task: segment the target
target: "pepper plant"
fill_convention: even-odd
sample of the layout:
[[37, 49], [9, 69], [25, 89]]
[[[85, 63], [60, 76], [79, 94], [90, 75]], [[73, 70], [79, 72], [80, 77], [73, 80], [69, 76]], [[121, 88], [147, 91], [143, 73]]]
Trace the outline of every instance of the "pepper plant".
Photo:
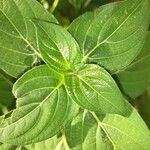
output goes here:
[[71, 23], [67, 29], [61, 26], [55, 17], [44, 9], [36, 0], [0, 0], [0, 92], [1, 115], [0, 120], [0, 149], [9, 150], [21, 149], [32, 150], [149, 150], [150, 146], [150, 133], [147, 126], [137, 111], [130, 102], [144, 92], [150, 84], [150, 46], [150, 35], [148, 31], [150, 19], [150, 0], [126, 0], [119, 2], [110, 3], [99, 7], [91, 12], [87, 12], [80, 16]]

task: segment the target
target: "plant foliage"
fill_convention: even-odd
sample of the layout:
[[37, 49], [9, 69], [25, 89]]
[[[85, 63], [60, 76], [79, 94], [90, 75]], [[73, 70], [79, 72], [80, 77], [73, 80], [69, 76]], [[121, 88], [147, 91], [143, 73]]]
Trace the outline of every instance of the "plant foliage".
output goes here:
[[[0, 0], [0, 101], [0, 113], [2, 114], [0, 118], [0, 149], [5, 150], [15, 150], [19, 149], [23, 150], [114, 150], [149, 150], [150, 146], [150, 133], [148, 127], [149, 123], [148, 119], [149, 113], [146, 104], [143, 100], [144, 98], [149, 99], [148, 94], [142, 97], [139, 102], [140, 106], [138, 109], [141, 117], [135, 108], [128, 101], [139, 96], [150, 86], [150, 66], [149, 52], [150, 34], [148, 30], [150, 19], [150, 4], [149, 0], [125, 0], [120, 2], [116, 2], [100, 6], [92, 11], [82, 14], [71, 23], [67, 29], [61, 26], [58, 20], [52, 14], [47, 11], [35, 0]], [[83, 8], [84, 10], [94, 3], [91, 0], [79, 2], [75, 0], [70, 0], [61, 7], [71, 4], [79, 11]], [[54, 6], [55, 2], [50, 10], [54, 11]], [[16, 101], [16, 107], [13, 106]]]

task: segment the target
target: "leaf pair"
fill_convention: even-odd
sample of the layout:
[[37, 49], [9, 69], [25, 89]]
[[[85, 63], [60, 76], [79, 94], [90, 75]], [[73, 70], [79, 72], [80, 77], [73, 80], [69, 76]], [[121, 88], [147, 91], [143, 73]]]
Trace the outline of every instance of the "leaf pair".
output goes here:
[[[90, 110], [94, 111], [98, 113], [114, 113], [125, 114], [126, 110], [124, 106], [123, 98], [120, 92], [115, 83], [108, 73], [103, 69], [95, 65], [88, 65], [83, 69], [76, 74], [67, 75], [67, 77], [62, 76], [49, 69], [46, 65], [36, 67], [23, 75], [15, 84], [13, 88], [13, 92], [17, 100], [17, 108], [13, 112], [10, 119], [8, 121], [6, 126], [2, 123], [0, 130], [1, 135], [0, 139], [3, 143], [6, 141], [10, 143], [22, 144], [22, 143], [26, 144], [35, 142], [43, 140], [48, 138], [54, 135], [78, 112], [78, 107], [75, 101], [81, 106]], [[11, 131], [13, 134], [9, 135]]]
[[[137, 0], [136, 1], [130, 0], [132, 1], [119, 2], [111, 4], [106, 5], [99, 8], [95, 11], [91, 13], [87, 13], [78, 18], [73, 22], [69, 28], [69, 31], [77, 41], [79, 45], [83, 55], [82, 61], [92, 62], [100, 64], [111, 71], [119, 70], [127, 66], [135, 57], [142, 47], [144, 42], [145, 37], [145, 33], [148, 27], [149, 23], [149, 4], [148, 0]], [[59, 62], [58, 59], [66, 66], [59, 66], [68, 69], [71, 67], [62, 57], [67, 57], [66, 60], [71, 59], [71, 63], [75, 60], [76, 54], [79, 58], [79, 47], [69, 35], [68, 33], [63, 33], [59, 26], [57, 30], [60, 30], [56, 34], [60, 39], [56, 39], [50, 42], [49, 38], [54, 38], [55, 32], [52, 25], [51, 26], [53, 31], [46, 29], [48, 25], [42, 21], [57, 23], [56, 19], [51, 15], [45, 11], [43, 9], [40, 5], [33, 0], [27, 1], [15, 0], [9, 0], [6, 2], [2, 0], [0, 3], [0, 20], [2, 21], [0, 27], [1, 40], [0, 45], [1, 58], [0, 59], [0, 67], [9, 74], [15, 77], [21, 74], [24, 70], [32, 65], [37, 62], [38, 56], [41, 57], [39, 53], [39, 45], [38, 41], [39, 37], [37, 34], [44, 33], [44, 30], [49, 33], [51, 32], [46, 39], [44, 44], [48, 41], [49, 45], [44, 45], [43, 46], [43, 41], [40, 40], [40, 48], [45, 49], [45, 46], [48, 46], [48, 48], [54, 49], [57, 51], [49, 51], [53, 57], [55, 55], [54, 61], [55, 59], [54, 65]], [[38, 25], [38, 30], [32, 20], [37, 18], [43, 26], [42, 27]], [[58, 44], [59, 40], [63, 41], [59, 47]], [[58, 51], [59, 49], [63, 55], [61, 56]], [[46, 33], [41, 35], [44, 39]], [[54, 60], [52, 56], [51, 61]], [[18, 19], [15, 19], [16, 15]], [[57, 43], [52, 43], [55, 41]], [[12, 15], [12, 11], [14, 15]]]

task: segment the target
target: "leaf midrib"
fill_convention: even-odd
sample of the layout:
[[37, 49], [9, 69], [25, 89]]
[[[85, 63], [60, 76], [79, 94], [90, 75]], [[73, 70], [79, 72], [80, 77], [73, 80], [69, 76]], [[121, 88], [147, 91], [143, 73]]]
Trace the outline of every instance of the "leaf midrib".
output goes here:
[[[98, 124], [106, 134], [108, 137], [113, 146], [115, 146], [116, 148], [117, 144], [115, 144], [107, 132], [107, 131], [104, 126], [110, 126], [108, 127], [113, 128], [127, 137], [128, 137], [137, 144], [144, 149], [146, 149], [142, 146], [144, 145], [142, 145], [136, 141], [131, 137], [125, 133], [123, 132], [119, 129], [106, 123], [100, 121], [96, 114], [94, 112], [90, 112], [96, 120]], [[118, 115], [120, 118], [122, 117]], [[133, 124], [132, 124], [133, 126], [135, 125]]]

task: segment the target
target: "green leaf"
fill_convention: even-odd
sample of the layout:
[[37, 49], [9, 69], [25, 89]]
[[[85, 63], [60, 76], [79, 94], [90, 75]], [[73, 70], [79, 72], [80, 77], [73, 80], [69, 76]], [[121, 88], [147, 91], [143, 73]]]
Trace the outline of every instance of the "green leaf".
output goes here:
[[45, 20], [51, 22], [57, 22], [55, 18], [50, 14], [44, 10], [40, 4], [34, 0], [2, 0], [0, 2], [0, 68], [2, 69], [10, 75], [14, 77], [18, 77], [22, 72], [37, 62], [38, 57], [40, 57], [40, 56], [37, 50], [38, 45], [37, 44], [37, 32], [35, 26], [30, 20], [34, 18], [37, 18], [41, 20]]
[[68, 147], [72, 150], [85, 150], [89, 149], [94, 150], [134, 150], [148, 150], [150, 146], [150, 133], [148, 129], [144, 123], [135, 110], [132, 111], [132, 112], [127, 118], [116, 114], [109, 114], [105, 116], [101, 117], [96, 116], [95, 114], [84, 110], [84, 112], [82, 112], [72, 121], [70, 125], [66, 126], [65, 134], [67, 139]]
[[44, 65], [45, 66], [40, 66], [33, 69], [24, 74], [15, 84], [13, 88], [13, 92], [17, 100], [17, 104], [16, 108], [11, 115], [12, 116], [0, 124], [0, 140], [2, 143], [6, 143], [17, 145], [21, 145], [33, 143], [48, 139], [57, 133], [67, 121], [73, 117], [77, 110], [77, 106], [68, 96], [65, 88], [62, 84], [63, 82], [63, 78], [54, 72]]
[[150, 41], [150, 33], [149, 31], [148, 36], [146, 42], [141, 52], [133, 62], [126, 68], [118, 73], [116, 73], [117, 76], [121, 86], [124, 93], [132, 98], [135, 98], [142, 94], [150, 84], [150, 45], [149, 47]]
[[124, 99], [122, 95], [115, 82], [109, 74], [109, 73], [99, 66], [93, 64], [89, 64], [84, 66], [84, 67], [77, 71], [66, 75], [65, 78], [65, 85], [71, 98], [84, 108], [95, 112], [102, 113], [114, 113], [125, 114], [126, 112], [125, 108], [124, 107]]
[[103, 66], [110, 71], [114, 71], [119, 70], [130, 64], [140, 51], [142, 49], [145, 39], [149, 24], [149, 0], [126, 0], [126, 1], [108, 4], [101, 7], [97, 9], [93, 12], [89, 12], [84, 14], [78, 18], [73, 21], [68, 30], [73, 36], [77, 41], [79, 45], [83, 55], [82, 62], [92, 62], [97, 63]]
[[80, 62], [81, 58], [79, 47], [78, 45], [72, 36], [62, 27], [53, 23], [48, 23], [34, 20], [33, 22], [34, 22], [37, 28], [38, 41], [39, 49], [44, 60], [49, 67], [55, 70], [60, 73], [61, 72], [65, 72], [69, 70], [73, 69], [74, 66]]
[[14, 97], [12, 93], [13, 82], [13, 78], [12, 78], [4, 73], [1, 69], [0, 72], [0, 104], [4, 106], [9, 107], [13, 104], [14, 100]]

